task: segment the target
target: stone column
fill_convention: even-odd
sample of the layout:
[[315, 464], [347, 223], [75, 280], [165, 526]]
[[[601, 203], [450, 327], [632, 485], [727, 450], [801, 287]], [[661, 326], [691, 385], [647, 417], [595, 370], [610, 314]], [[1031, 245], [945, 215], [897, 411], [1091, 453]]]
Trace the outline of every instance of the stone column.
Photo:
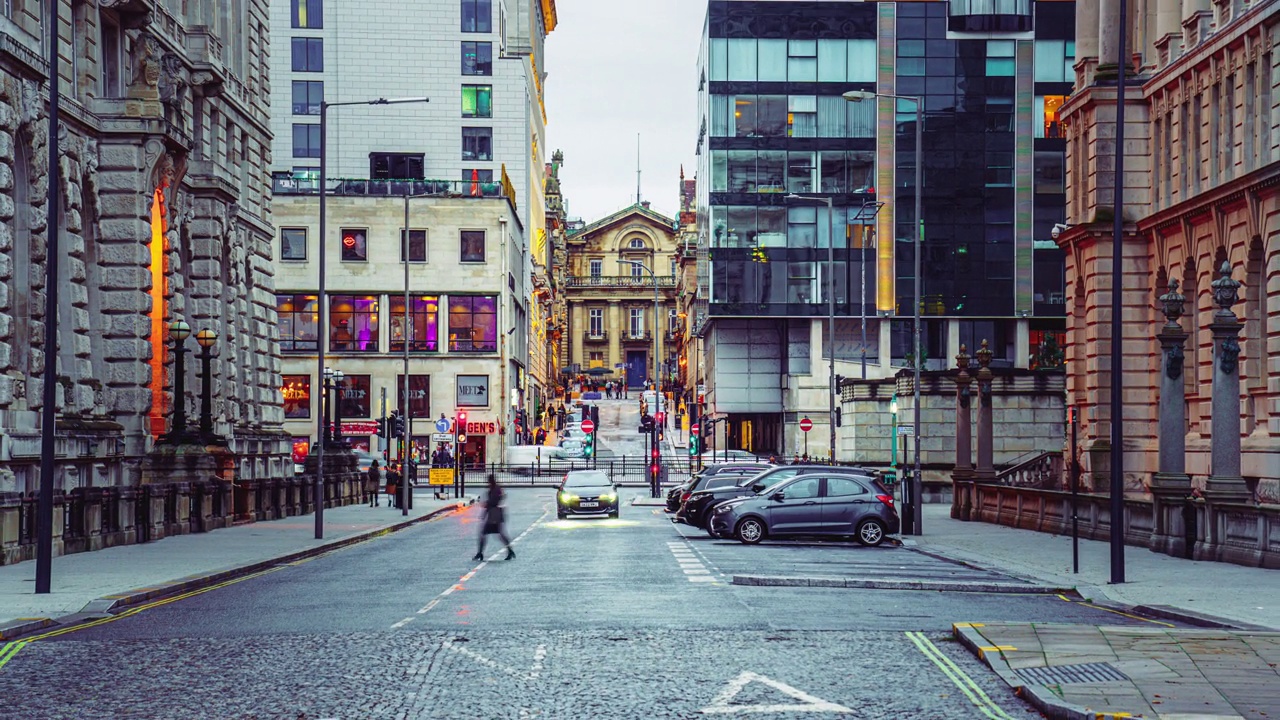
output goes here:
[[977, 414], [978, 424], [976, 468], [972, 477], [975, 482], [992, 482], [995, 478], [993, 444], [992, 372], [989, 368], [993, 354], [989, 348], [988, 341], [983, 339], [980, 350], [976, 353], [980, 367], [976, 375], [980, 402]]
[[1211, 426], [1211, 471], [1206, 490], [1206, 498], [1211, 502], [1246, 502], [1251, 500], [1251, 494], [1241, 475], [1240, 384], [1237, 371], [1240, 349], [1237, 337], [1243, 325], [1230, 308], [1238, 301], [1238, 290], [1241, 284], [1231, 278], [1231, 265], [1224, 261], [1220, 269], [1220, 278], [1211, 283], [1214, 300], [1219, 307], [1209, 327], [1213, 334], [1215, 347], [1213, 371]]
[[[1116, 67], [1119, 63], [1119, 39], [1118, 30], [1122, 24], [1119, 0], [1097, 0], [1099, 9], [1098, 14], [1097, 47], [1098, 64], [1100, 69], [1104, 67]], [[1126, 43], [1128, 51], [1132, 49], [1130, 44]]]
[[970, 360], [966, 346], [961, 343], [959, 353], [956, 357], [959, 372], [955, 379], [957, 385], [956, 446], [956, 462], [952, 473], [953, 487], [953, 499], [950, 517], [966, 521], [971, 520], [972, 500], [972, 482], [973, 468], [971, 458], [971, 401], [970, 386], [972, 379], [968, 371]]
[[[610, 300], [605, 319], [605, 329], [608, 336], [608, 350], [609, 366], [611, 370], [618, 364], [623, 362], [621, 346], [621, 339], [624, 331], [621, 316], [621, 308], [619, 300]], [[625, 383], [625, 371], [622, 378]]]
[[1191, 491], [1191, 481], [1185, 470], [1185, 437], [1187, 430], [1183, 373], [1185, 340], [1188, 336], [1179, 323], [1184, 307], [1185, 297], [1178, 292], [1179, 284], [1176, 279], [1170, 282], [1168, 292], [1158, 297], [1167, 320], [1156, 336], [1162, 347], [1162, 371], [1160, 375], [1159, 414], [1159, 465], [1151, 485], [1155, 527], [1148, 546], [1153, 550], [1180, 557], [1188, 557], [1187, 530], [1183, 521], [1183, 506]]
[[570, 363], [582, 366], [586, 364], [584, 356], [584, 339], [587, 329], [584, 316], [585, 306], [579, 303], [571, 302], [568, 307], [569, 312], [570, 336], [571, 340]]
[[1075, 26], [1076, 60], [1098, 57], [1099, 0], [1076, 0], [1075, 11]]

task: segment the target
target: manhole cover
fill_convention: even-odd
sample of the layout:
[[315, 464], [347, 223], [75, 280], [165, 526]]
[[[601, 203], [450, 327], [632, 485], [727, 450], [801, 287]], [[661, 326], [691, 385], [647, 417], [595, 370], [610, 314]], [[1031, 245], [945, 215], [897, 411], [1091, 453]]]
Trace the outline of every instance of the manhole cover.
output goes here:
[[1081, 664], [1018, 669], [1017, 672], [1025, 681], [1046, 685], [1074, 684], [1127, 681], [1128, 677], [1108, 663], [1085, 663]]

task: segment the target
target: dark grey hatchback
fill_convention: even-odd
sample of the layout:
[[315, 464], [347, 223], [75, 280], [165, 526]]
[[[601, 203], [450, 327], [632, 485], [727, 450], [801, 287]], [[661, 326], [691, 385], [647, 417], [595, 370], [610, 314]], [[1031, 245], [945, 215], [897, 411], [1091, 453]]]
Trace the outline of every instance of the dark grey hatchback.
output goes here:
[[768, 537], [799, 536], [852, 536], [864, 545], [873, 546], [881, 544], [887, 535], [900, 532], [900, 521], [890, 493], [876, 480], [861, 476], [822, 473], [797, 477], [774, 486], [759, 495], [726, 501], [712, 510], [709, 532], [716, 537], [735, 537], [745, 543], [754, 544]]
[[603, 470], [580, 470], [567, 473], [557, 491], [557, 518], [562, 519], [569, 515], [595, 515], [606, 514], [611, 518], [618, 518], [620, 505], [618, 489]]

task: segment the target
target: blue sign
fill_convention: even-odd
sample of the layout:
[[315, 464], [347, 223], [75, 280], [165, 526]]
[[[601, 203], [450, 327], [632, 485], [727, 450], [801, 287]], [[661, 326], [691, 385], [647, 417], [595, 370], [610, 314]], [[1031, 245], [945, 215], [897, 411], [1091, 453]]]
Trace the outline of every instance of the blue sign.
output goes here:
[[451, 423], [449, 419], [441, 417], [435, 423], [436, 432], [445, 433], [450, 431]]

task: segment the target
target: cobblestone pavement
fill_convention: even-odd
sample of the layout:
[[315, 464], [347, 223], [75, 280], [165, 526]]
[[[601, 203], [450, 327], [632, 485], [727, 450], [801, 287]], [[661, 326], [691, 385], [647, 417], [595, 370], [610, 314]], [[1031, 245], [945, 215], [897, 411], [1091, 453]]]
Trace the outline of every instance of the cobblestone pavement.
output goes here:
[[[518, 557], [507, 563], [493, 544], [487, 561], [471, 563], [479, 508], [91, 627], [0, 649], [0, 717], [5, 718], [568, 718], [680, 718], [743, 714], [797, 718], [1039, 718], [1003, 682], [951, 639], [950, 622], [1049, 619], [1059, 622], [1127, 622], [1051, 596], [732, 586], [720, 580], [689, 582], [693, 561], [680, 562], [669, 544], [687, 544], [662, 515], [625, 505], [620, 519], [555, 521], [545, 489], [510, 492], [510, 528]], [[725, 545], [723, 562], [757, 563], [761, 572], [779, 571], [779, 554]], [[900, 547], [861, 554], [867, 562], [918, 563], [918, 553]], [[804, 553], [849, 552], [851, 547], [810, 547]]]

